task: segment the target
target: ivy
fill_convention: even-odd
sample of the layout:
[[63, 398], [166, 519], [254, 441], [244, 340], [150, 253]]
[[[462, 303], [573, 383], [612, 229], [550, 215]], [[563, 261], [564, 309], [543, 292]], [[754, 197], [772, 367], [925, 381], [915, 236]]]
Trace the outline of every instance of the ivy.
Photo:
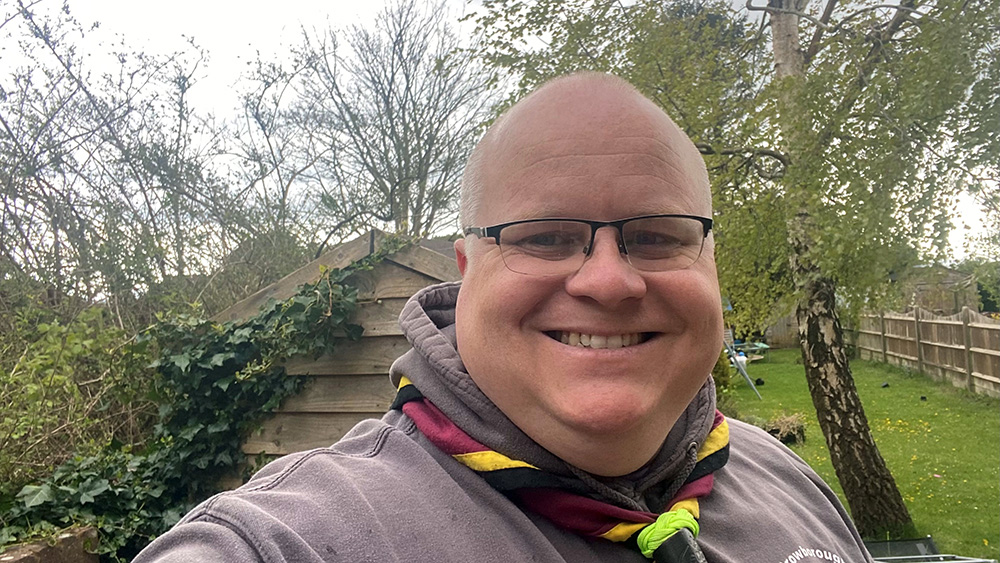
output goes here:
[[98, 527], [100, 534], [99, 551], [105, 561], [127, 560], [172, 525], [195, 504], [218, 491], [220, 480], [246, 466], [240, 444], [283, 399], [299, 391], [305, 378], [287, 377], [281, 364], [291, 356], [331, 353], [339, 340], [360, 338], [363, 328], [350, 322], [357, 305], [357, 289], [350, 284], [350, 276], [373, 265], [412, 243], [403, 237], [386, 237], [379, 250], [343, 269], [323, 270], [319, 281], [301, 286], [293, 296], [283, 301], [269, 301], [253, 318], [221, 324], [186, 313], [160, 318], [158, 324], [142, 333], [130, 344], [149, 353], [154, 374], [151, 397], [159, 410], [149, 438], [141, 449], [113, 443], [95, 453], [75, 456], [57, 468], [48, 480], [23, 487], [16, 495], [0, 496], [0, 545], [28, 539], [80, 522]]

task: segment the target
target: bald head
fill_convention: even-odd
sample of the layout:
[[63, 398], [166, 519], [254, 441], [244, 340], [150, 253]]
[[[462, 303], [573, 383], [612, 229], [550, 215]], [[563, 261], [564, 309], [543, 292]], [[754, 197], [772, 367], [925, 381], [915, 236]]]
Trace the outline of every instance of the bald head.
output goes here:
[[657, 137], [667, 146], [672, 157], [670, 165], [694, 184], [696, 212], [711, 216], [711, 196], [706, 168], [700, 153], [690, 140], [664, 112], [629, 83], [615, 76], [601, 73], [580, 73], [560, 77], [546, 83], [513, 106], [496, 120], [475, 148], [466, 166], [462, 180], [460, 219], [462, 226], [478, 225], [482, 220], [482, 195], [494, 179], [504, 174], [504, 164], [530, 150], [535, 143], [572, 137], [584, 138], [611, 135], [626, 137], [632, 134]]

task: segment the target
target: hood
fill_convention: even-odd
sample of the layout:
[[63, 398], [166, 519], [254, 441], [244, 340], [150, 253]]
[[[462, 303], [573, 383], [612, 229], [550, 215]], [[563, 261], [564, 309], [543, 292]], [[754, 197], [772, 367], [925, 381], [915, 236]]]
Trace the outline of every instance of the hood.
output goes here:
[[522, 460], [551, 473], [577, 477], [589, 485], [597, 498], [631, 509], [659, 512], [681, 485], [694, 466], [697, 449], [710, 431], [715, 411], [715, 389], [711, 378], [706, 376], [706, 382], [681, 416], [652, 460], [638, 470], [625, 476], [609, 478], [591, 475], [563, 461], [537, 444], [508, 419], [505, 414], [480, 391], [467, 372], [457, 350], [455, 324], [455, 306], [461, 282], [451, 282], [428, 287], [415, 294], [404, 307], [400, 316], [400, 326], [413, 348], [394, 362], [390, 371], [391, 381], [395, 387], [404, 375], [414, 383], [420, 392], [464, 431], [479, 442], [509, 457]]

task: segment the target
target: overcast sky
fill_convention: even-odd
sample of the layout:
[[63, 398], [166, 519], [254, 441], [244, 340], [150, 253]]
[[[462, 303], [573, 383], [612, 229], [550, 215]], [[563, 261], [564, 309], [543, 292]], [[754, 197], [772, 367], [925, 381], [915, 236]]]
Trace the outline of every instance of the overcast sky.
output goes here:
[[[386, 0], [282, 0], [267, 2], [248, 0], [175, 0], [168, 2], [157, 0], [70, 0], [71, 13], [86, 27], [95, 22], [100, 22], [99, 30], [88, 38], [111, 42], [121, 35], [131, 50], [146, 49], [151, 53], [164, 54], [185, 49], [189, 37], [209, 54], [209, 59], [201, 68], [201, 82], [191, 91], [192, 101], [196, 108], [209, 109], [222, 116], [237, 106], [238, 100], [232, 87], [259, 51], [263, 60], [275, 60], [287, 52], [287, 46], [297, 43], [303, 26], [309, 29], [344, 28], [353, 24], [371, 24], [386, 4]], [[464, 8], [464, 0], [447, 0], [448, 7], [457, 17]], [[59, 0], [43, 0], [57, 8]]]
[[[115, 44], [120, 37], [132, 49], [145, 49], [152, 53], [163, 54], [185, 49], [187, 36], [208, 52], [210, 58], [203, 65], [199, 84], [190, 92], [193, 105], [202, 110], [211, 110], [220, 117], [232, 116], [239, 102], [233, 87], [249, 61], [255, 60], [259, 51], [264, 60], [277, 60], [288, 50], [283, 47], [297, 42], [302, 26], [324, 29], [329, 25], [340, 29], [352, 24], [371, 24], [387, 0], [281, 0], [268, 2], [223, 0], [175, 0], [168, 2], [157, 0], [70, 0], [70, 10], [86, 28], [95, 21], [101, 23], [98, 31], [87, 38]], [[970, 196], [963, 195], [957, 204], [958, 216], [950, 241], [956, 258], [962, 257], [965, 238], [984, 229], [984, 216]], [[447, 0], [448, 8], [456, 17], [467, 10], [465, 0]], [[58, 9], [59, 0], [44, 0], [42, 5]]]

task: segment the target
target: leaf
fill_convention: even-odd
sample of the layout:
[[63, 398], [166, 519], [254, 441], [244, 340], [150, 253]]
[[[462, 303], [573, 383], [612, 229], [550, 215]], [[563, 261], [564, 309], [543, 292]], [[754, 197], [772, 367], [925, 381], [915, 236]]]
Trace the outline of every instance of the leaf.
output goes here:
[[80, 494], [80, 500], [81, 504], [85, 504], [94, 502], [95, 498], [105, 491], [109, 490], [110, 485], [107, 479], [99, 479], [95, 480], [89, 479], [81, 485], [79, 490]]
[[195, 423], [187, 427], [179, 433], [179, 437], [186, 441], [191, 441], [197, 433], [201, 431], [204, 427], [204, 425], [200, 423]]
[[208, 425], [207, 429], [209, 433], [216, 433], [224, 431], [230, 427], [229, 423], [224, 421], [220, 421]]
[[26, 508], [31, 508], [50, 501], [54, 499], [53, 492], [49, 484], [39, 486], [29, 485], [23, 487], [16, 497], [24, 503]]
[[186, 371], [189, 366], [191, 362], [191, 357], [186, 354], [179, 354], [177, 355], [172, 355], [170, 358], [171, 362], [177, 366], [182, 372]]
[[210, 361], [210, 365], [214, 367], [222, 366], [227, 359], [234, 357], [234, 353], [228, 352], [230, 353], [217, 353], [213, 355]]

